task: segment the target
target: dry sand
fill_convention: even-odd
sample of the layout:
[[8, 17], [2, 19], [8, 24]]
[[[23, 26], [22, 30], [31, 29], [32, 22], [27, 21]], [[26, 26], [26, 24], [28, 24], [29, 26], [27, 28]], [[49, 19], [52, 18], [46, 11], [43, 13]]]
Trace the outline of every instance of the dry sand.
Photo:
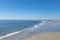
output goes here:
[[60, 32], [49, 32], [43, 31], [45, 32], [40, 32], [29, 35], [18, 40], [60, 40]]

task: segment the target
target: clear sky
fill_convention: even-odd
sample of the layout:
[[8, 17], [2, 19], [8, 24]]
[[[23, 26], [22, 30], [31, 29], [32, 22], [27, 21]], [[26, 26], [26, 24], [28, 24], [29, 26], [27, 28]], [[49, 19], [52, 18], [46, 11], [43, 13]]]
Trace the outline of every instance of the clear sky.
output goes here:
[[22, 20], [34, 20], [47, 19], [60, 19], [60, 0], [0, 0], [0, 19], [15, 19], [19, 20], [17, 19]]

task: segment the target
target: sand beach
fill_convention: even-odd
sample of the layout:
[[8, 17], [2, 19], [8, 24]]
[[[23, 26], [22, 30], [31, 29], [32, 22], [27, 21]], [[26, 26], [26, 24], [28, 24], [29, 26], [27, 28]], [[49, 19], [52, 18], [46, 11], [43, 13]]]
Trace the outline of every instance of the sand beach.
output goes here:
[[29, 35], [20, 39], [21, 40], [60, 40], [60, 32], [52, 32], [42, 31], [44, 32], [40, 32]]

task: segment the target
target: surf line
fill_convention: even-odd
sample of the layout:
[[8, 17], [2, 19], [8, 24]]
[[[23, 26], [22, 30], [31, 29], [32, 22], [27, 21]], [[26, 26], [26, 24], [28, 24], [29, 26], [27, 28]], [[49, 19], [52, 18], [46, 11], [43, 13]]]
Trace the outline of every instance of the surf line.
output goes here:
[[41, 21], [43, 22], [36, 24], [38, 25], [34, 25], [34, 27], [38, 27], [45, 24], [45, 21]]
[[11, 33], [5, 35], [0, 37], [0, 40], [4, 38], [6, 38], [14, 35], [25, 31], [27, 30], [31, 30], [27, 28], [19, 31], [18, 31]]
[[[32, 29], [30, 28], [27, 28], [16, 32], [10, 33], [0, 37], [0, 40], [7, 37], [20, 33], [24, 31], [25, 30], [30, 30]], [[33, 29], [37, 28], [35, 27], [39, 27], [39, 26], [44, 24], [45, 22], [43, 20], [42, 22], [33, 26], [35, 28], [32, 28]]]

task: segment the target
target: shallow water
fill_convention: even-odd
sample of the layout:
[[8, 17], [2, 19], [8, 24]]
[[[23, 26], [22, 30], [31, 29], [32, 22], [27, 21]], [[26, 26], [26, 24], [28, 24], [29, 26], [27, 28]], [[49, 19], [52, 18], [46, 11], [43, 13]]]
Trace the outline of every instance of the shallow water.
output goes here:
[[39, 27], [38, 28], [37, 30], [44, 31], [60, 31], [60, 23], [47, 23]]

